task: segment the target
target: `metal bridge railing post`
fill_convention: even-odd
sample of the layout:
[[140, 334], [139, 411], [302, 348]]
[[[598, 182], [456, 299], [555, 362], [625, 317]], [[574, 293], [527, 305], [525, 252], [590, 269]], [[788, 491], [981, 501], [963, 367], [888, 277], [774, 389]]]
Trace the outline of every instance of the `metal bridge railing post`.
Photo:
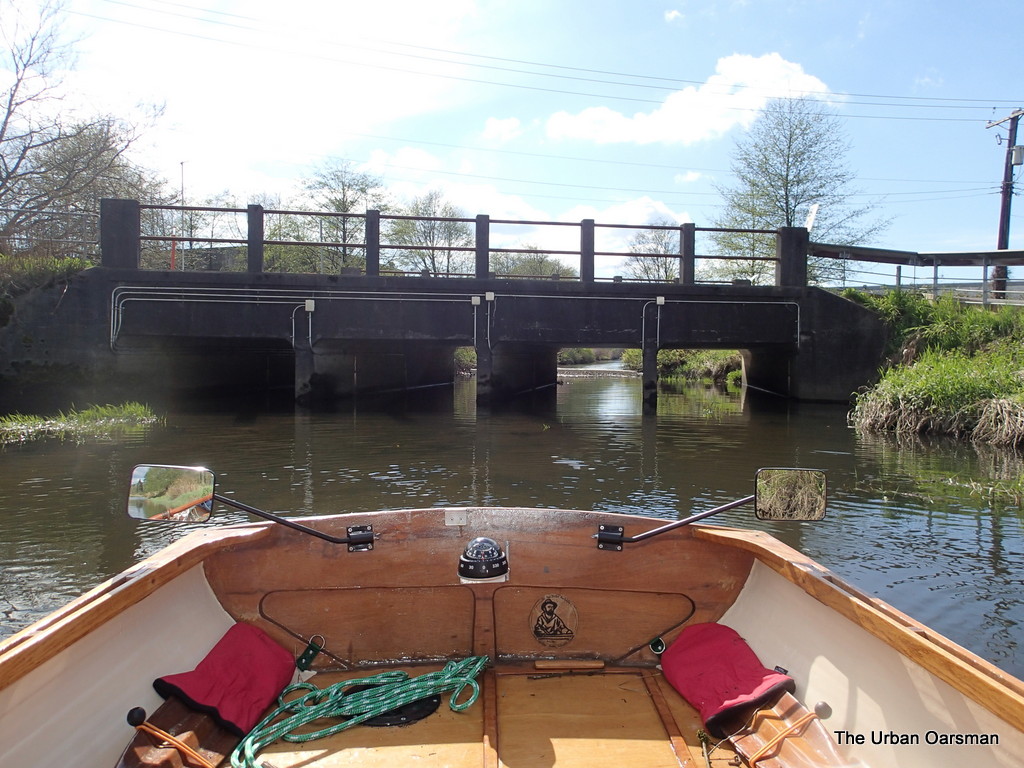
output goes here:
[[247, 272], [252, 273], [263, 273], [264, 261], [264, 211], [263, 206], [256, 204], [250, 204], [247, 208]]
[[679, 273], [681, 285], [695, 285], [695, 223], [685, 223], [680, 226], [679, 252], [680, 256]]
[[776, 285], [787, 287], [806, 287], [808, 283], [807, 257], [809, 246], [809, 233], [807, 229], [802, 227], [779, 227], [778, 232], [776, 246], [777, 261], [776, 266]]
[[490, 252], [489, 241], [489, 224], [490, 220], [488, 215], [482, 214], [476, 216], [475, 231], [475, 276], [478, 278], [487, 278], [489, 273], [489, 256]]
[[595, 277], [595, 219], [583, 219], [581, 224], [580, 267], [580, 281], [586, 285], [593, 284]]
[[101, 263], [104, 267], [134, 269], [139, 269], [141, 253], [141, 210], [138, 200], [114, 199], [105, 198], [100, 201], [100, 237]]
[[380, 272], [380, 210], [367, 210], [365, 218], [365, 232], [364, 236], [365, 248], [365, 271], [367, 276], [379, 276]]

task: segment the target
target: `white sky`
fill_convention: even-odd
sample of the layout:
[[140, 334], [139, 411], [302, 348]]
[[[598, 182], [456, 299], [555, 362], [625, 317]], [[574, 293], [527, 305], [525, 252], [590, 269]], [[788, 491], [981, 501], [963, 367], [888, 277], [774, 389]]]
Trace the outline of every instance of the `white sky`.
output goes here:
[[[146, 134], [135, 159], [184, 191], [191, 204], [225, 191], [242, 204], [260, 195], [276, 195], [289, 202], [317, 164], [343, 158], [382, 177], [400, 201], [436, 187], [470, 216], [484, 212], [496, 218], [642, 223], [661, 216], [708, 226], [722, 203], [714, 185], [731, 185], [731, 149], [769, 97], [812, 93], [827, 96], [842, 117], [849, 145], [846, 163], [858, 177], [856, 202], [876, 202], [893, 223], [874, 245], [916, 251], [995, 249], [1005, 148], [995, 140], [1006, 132], [985, 126], [1024, 105], [1024, 89], [1017, 56], [1024, 6], [1019, 0], [979, 0], [968, 5], [950, 0], [521, 0], [406, 0], [265, 2], [261, 0], [65, 0], [64, 29], [77, 39], [77, 68], [68, 74], [66, 106], [132, 117], [144, 103], [162, 105], [165, 113]], [[1011, 247], [1024, 248], [1024, 201], [1019, 200], [1011, 224]]]

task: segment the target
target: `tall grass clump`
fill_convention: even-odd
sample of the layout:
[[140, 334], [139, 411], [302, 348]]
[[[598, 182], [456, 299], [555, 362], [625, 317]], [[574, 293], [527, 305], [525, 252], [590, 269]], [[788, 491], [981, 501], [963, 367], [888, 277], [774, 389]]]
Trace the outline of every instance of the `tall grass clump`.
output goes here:
[[932, 303], [919, 296], [894, 292], [881, 297], [872, 297], [864, 301], [885, 319], [890, 329], [890, 362], [875, 387], [857, 395], [849, 418], [858, 429], [905, 434], [940, 434], [1003, 446], [1024, 446], [1024, 318], [1024, 312], [1014, 306], [989, 310], [961, 305], [949, 296]]
[[933, 305], [917, 293], [901, 291], [892, 291], [881, 294], [871, 294], [853, 289], [847, 289], [841, 294], [846, 298], [867, 307], [875, 312], [884, 323], [888, 331], [888, 341], [887, 352], [891, 353], [899, 350], [904, 340], [912, 330], [927, 326], [931, 321]]
[[93, 406], [80, 411], [74, 409], [51, 416], [12, 414], [0, 417], [0, 443], [23, 442], [34, 438], [49, 437], [81, 439], [109, 436], [156, 423], [160, 420], [148, 406], [133, 401], [120, 405]]

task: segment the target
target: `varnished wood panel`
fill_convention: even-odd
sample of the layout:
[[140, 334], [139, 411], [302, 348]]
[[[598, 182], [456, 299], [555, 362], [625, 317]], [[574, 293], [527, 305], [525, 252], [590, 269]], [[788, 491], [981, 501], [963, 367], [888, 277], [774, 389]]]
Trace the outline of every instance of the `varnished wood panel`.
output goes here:
[[[685, 595], [669, 593], [641, 593], [610, 589], [560, 589], [508, 586], [495, 591], [494, 606], [498, 657], [549, 656], [563, 658], [602, 658], [608, 661], [619, 660], [631, 663], [655, 663], [658, 658], [647, 649], [650, 641], [663, 635], [669, 636], [694, 614], [694, 603]], [[537, 627], [539, 607], [547, 599], [555, 603], [557, 620], [568, 625], [566, 636], [552, 639], [545, 636], [543, 627]]]
[[[545, 766], [601, 768], [640, 766], [647, 768], [679, 768], [680, 764], [696, 765], [701, 750], [693, 732], [682, 738], [672, 722], [666, 728], [665, 715], [653, 698], [644, 677], [658, 674], [651, 671], [612, 670], [595, 672], [537, 676], [530, 668], [502, 665], [481, 675], [481, 694], [476, 703], [462, 713], [451, 712], [445, 695], [438, 711], [422, 721], [398, 728], [374, 728], [362, 726], [305, 744], [274, 743], [261, 752], [258, 759], [279, 768], [338, 768], [357, 765], [361, 768], [388, 768], [418, 764], [456, 768], [541, 768]], [[360, 676], [349, 673], [320, 673], [312, 681], [321, 687]], [[669, 716], [696, 721], [696, 714], [676, 696]], [[437, 666], [406, 668], [414, 676]], [[715, 757], [730, 758], [733, 752], [723, 749]], [[685, 743], [673, 744], [670, 732]], [[695, 754], [689, 741], [697, 743]]]
[[[692, 757], [692, 765], [701, 766], [707, 765], [702, 756], [702, 743], [699, 735], [703, 730], [704, 726], [697, 711], [684, 700], [667, 681], [662, 674], [658, 672], [649, 674], [645, 679], [649, 686], [657, 686], [661, 699], [667, 707], [680, 736], [686, 745]], [[714, 768], [735, 765], [735, 752], [728, 741], [719, 741], [711, 739], [707, 745]]]
[[[613, 552], [598, 550], [594, 537], [600, 523], [624, 524], [628, 536], [659, 526], [659, 521], [587, 512], [516, 509], [461, 509], [465, 524], [448, 525], [444, 509], [426, 509], [309, 520], [325, 530], [342, 534], [344, 525], [373, 525], [377, 539], [371, 552], [348, 552], [344, 545], [335, 545], [279, 527], [254, 546], [224, 549], [206, 560], [206, 574], [223, 607], [237, 619], [257, 624], [284, 643], [288, 636], [260, 615], [260, 606], [266, 594], [316, 588], [330, 591], [359, 585], [368, 591], [359, 632], [385, 638], [395, 630], [388, 612], [371, 610], [376, 599], [369, 590], [457, 587], [457, 559], [468, 542], [481, 534], [495, 539], [507, 550], [510, 566], [509, 581], [504, 585], [484, 584], [467, 586], [476, 596], [473, 654], [528, 653], [531, 643], [521, 622], [513, 616], [497, 623], [486, 603], [494, 589], [516, 588], [540, 591], [604, 589], [622, 593], [604, 613], [617, 612], [625, 618], [626, 633], [610, 628], [616, 621], [601, 619], [607, 630], [592, 636], [584, 652], [613, 658], [674, 624], [687, 608], [685, 603], [692, 598], [695, 608], [691, 621], [714, 621], [727, 610], [742, 587], [754, 558], [749, 552], [694, 538], [685, 528]], [[429, 630], [421, 637], [421, 647], [406, 649], [409, 657], [435, 657], [446, 644], [440, 634]], [[312, 615], [301, 617], [301, 609], [290, 610], [288, 623], [313, 629], [321, 620], [312, 601], [303, 601]], [[625, 593], [644, 596], [655, 618], [648, 622]], [[590, 626], [597, 626], [598, 600], [590, 600], [586, 607]], [[449, 620], [461, 626], [465, 608], [459, 606]], [[372, 625], [374, 615], [380, 619], [379, 629]], [[353, 660], [361, 655], [353, 646]], [[385, 657], [378, 652], [367, 659]], [[628, 628], [642, 623], [642, 630]]]
[[[473, 655], [474, 596], [470, 588], [458, 586], [399, 588], [363, 586], [364, 587], [275, 591], [266, 595], [261, 604], [263, 615], [293, 636], [291, 646], [295, 646], [295, 635], [306, 640], [319, 634], [325, 642], [325, 652], [313, 666], [339, 660], [347, 663], [461, 657]], [[297, 657], [304, 648], [304, 643], [294, 648]]]

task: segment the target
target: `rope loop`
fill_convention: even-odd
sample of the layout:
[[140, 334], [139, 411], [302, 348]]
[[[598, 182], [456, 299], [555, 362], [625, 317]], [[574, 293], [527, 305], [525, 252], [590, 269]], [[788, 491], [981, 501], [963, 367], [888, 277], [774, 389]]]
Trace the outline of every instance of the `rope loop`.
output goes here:
[[[449, 706], [452, 711], [460, 712], [470, 707], [479, 698], [480, 688], [476, 678], [489, 660], [486, 655], [450, 662], [441, 670], [412, 678], [404, 671], [389, 671], [368, 677], [342, 681], [322, 689], [309, 682], [296, 683], [287, 687], [278, 698], [278, 707], [264, 718], [242, 741], [231, 755], [231, 768], [259, 768], [256, 760], [258, 752], [278, 739], [293, 743], [303, 743], [329, 736], [416, 701], [450, 691]], [[344, 718], [314, 732], [294, 733], [297, 729], [322, 718]], [[457, 701], [467, 688], [471, 689], [468, 698], [461, 702]], [[301, 696], [287, 700], [295, 691], [306, 691]]]

